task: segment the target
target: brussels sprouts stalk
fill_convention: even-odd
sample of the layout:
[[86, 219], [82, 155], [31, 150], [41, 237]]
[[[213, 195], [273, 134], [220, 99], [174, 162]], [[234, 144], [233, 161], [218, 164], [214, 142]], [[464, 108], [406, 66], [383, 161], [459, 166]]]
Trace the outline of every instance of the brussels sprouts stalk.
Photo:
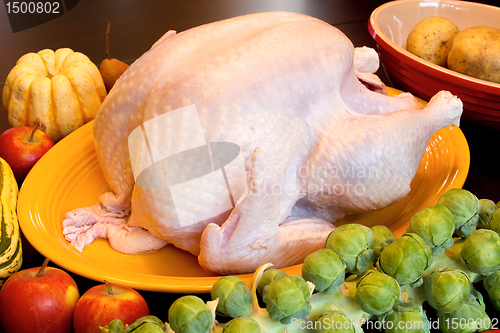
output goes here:
[[[268, 263], [258, 268], [253, 274], [250, 286], [251, 300], [251, 315], [241, 314], [229, 315], [234, 318], [225, 324], [218, 324], [214, 317], [217, 304], [200, 304], [192, 299], [184, 301], [198, 313], [204, 315], [203, 320], [193, 319], [189, 312], [169, 310], [169, 322], [180, 326], [194, 323], [193, 327], [203, 327], [203, 333], [227, 333], [240, 332], [244, 328], [251, 329], [251, 333], [262, 331], [268, 333], [328, 333], [335, 332], [362, 333], [364, 328], [372, 330], [377, 329], [386, 333], [414, 332], [427, 333], [437, 322], [431, 323], [426, 316], [423, 306], [425, 302], [436, 311], [440, 328], [447, 332], [445, 323], [460, 320], [481, 320], [486, 330], [492, 322], [485, 311], [483, 296], [471, 285], [483, 280], [488, 299], [500, 309], [500, 202], [495, 206], [482, 199], [483, 206], [475, 196], [466, 191], [454, 189], [446, 193], [436, 205], [426, 208], [414, 216], [406, 232], [399, 239], [385, 226], [376, 226], [371, 229], [358, 224], [350, 224], [338, 227], [327, 238], [324, 248], [309, 255], [302, 266], [302, 276], [287, 275], [285, 271], [269, 268], [274, 265]], [[219, 297], [219, 303], [227, 304], [228, 296], [235, 288], [240, 291], [237, 296], [243, 295], [240, 282], [233, 278], [225, 278], [226, 285], [214, 288], [212, 298]], [[380, 326], [388, 323], [395, 325], [408, 323], [423, 323], [422, 328], [412, 329]], [[328, 328], [322, 326], [333, 322], [342, 324], [347, 323], [350, 327]], [[248, 307], [250, 299], [247, 291], [245, 297], [235, 297]], [[468, 327], [459, 333], [478, 331], [473, 327]], [[259, 306], [260, 300], [267, 304], [265, 309]], [[186, 333], [198, 333], [199, 331], [185, 330]], [[478, 220], [482, 222], [476, 231]], [[209, 331], [209, 319], [213, 323]], [[232, 309], [239, 307], [231, 304]]]
[[[293, 322], [286, 325], [282, 324], [279, 320], [274, 320], [270, 318], [266, 310], [259, 307], [256, 292], [256, 287], [264, 270], [272, 266], [270, 264], [261, 268], [255, 272], [252, 282], [252, 293], [254, 297], [254, 310], [251, 318], [255, 319], [266, 333], [314, 333], [314, 325], [320, 316], [328, 312], [341, 310], [351, 322], [356, 333], [363, 333], [363, 324], [369, 320], [374, 320], [378, 317], [362, 310], [355, 300], [356, 286], [361, 277], [354, 275], [349, 276], [335, 292], [314, 292], [310, 297], [311, 310], [307, 318], [294, 320]], [[484, 278], [484, 276], [470, 271], [460, 260], [460, 252], [465, 240], [461, 238], [455, 238], [453, 247], [447, 249], [442, 248], [432, 254], [432, 265], [425, 270], [422, 275], [424, 281], [434, 272], [445, 268], [462, 270], [468, 275], [473, 283], [478, 282]], [[423, 304], [426, 300], [423, 285], [416, 287], [406, 285], [401, 287], [401, 300], [405, 302], [413, 304], [421, 309]], [[425, 321], [427, 318], [421, 318]]]
[[207, 301], [206, 304], [212, 315], [212, 323], [210, 331], [211, 333], [215, 333], [216, 331], [216, 311], [219, 300], [218, 298], [212, 301]]
[[[251, 280], [250, 284], [250, 288], [252, 295], [252, 313], [249, 317], [253, 319], [257, 322], [264, 332], [269, 333], [279, 333], [300, 332], [304, 331], [299, 331], [289, 330], [287, 325], [282, 324], [279, 320], [271, 319], [266, 309], [260, 307], [257, 294], [257, 288], [265, 270], [273, 266], [270, 262], [260, 266], [254, 273]], [[218, 328], [218, 333], [223, 331]]]
[[257, 294], [257, 287], [262, 277], [262, 275], [266, 269], [271, 267], [274, 266], [270, 263], [266, 263], [266, 264], [260, 266], [254, 273], [251, 280], [251, 284], [250, 288], [252, 295], [252, 311], [254, 315], [260, 316], [264, 317], [268, 315], [267, 311], [259, 306]]
[[484, 277], [479, 274], [471, 272], [460, 260], [460, 253], [465, 240], [461, 238], [455, 238], [454, 243], [452, 247], [448, 249], [442, 249], [438, 252], [433, 254], [433, 262], [429, 268], [423, 272], [422, 276], [424, 280], [433, 272], [445, 268], [454, 269], [458, 269], [467, 272], [473, 283], [478, 281]]
[[[376, 318], [374, 315], [364, 312], [361, 308], [355, 301], [356, 285], [360, 277], [351, 274], [335, 293], [328, 293], [322, 292], [316, 293], [311, 296], [311, 306], [312, 308], [308, 320], [313, 321], [322, 314], [329, 311], [341, 309], [350, 320], [356, 333], [360, 333], [363, 332], [362, 325], [370, 319]], [[299, 332], [313, 332], [313, 330], [303, 330]]]
[[[444, 289], [436, 278], [440, 271], [461, 271], [466, 274], [465, 281], [475, 283], [485, 279], [484, 284], [490, 300], [500, 302], [500, 271], [495, 271], [488, 276], [472, 272], [463, 261], [462, 247], [468, 242], [474, 240], [477, 235], [472, 234], [467, 239], [453, 238], [454, 245], [447, 249], [443, 247], [432, 253], [432, 264], [422, 274], [423, 285], [417, 287], [407, 284], [400, 285], [400, 297], [390, 310], [379, 315], [375, 314], [385, 311], [379, 303], [370, 299], [370, 290], [365, 288], [373, 286], [386, 290], [378, 290], [376, 294], [382, 300], [396, 297], [397, 292], [393, 292], [397, 287], [390, 288], [389, 278], [382, 276], [380, 271], [371, 272], [375, 265], [370, 266], [370, 272], [359, 276], [349, 275], [342, 284], [331, 290], [317, 291], [314, 284], [297, 276], [287, 275], [283, 270], [277, 275], [273, 272], [267, 282], [264, 272], [273, 265], [269, 263], [261, 266], [254, 272], [250, 285], [252, 300], [252, 313], [248, 316], [240, 316], [223, 324], [216, 321], [215, 314], [220, 298], [205, 303], [194, 296], [183, 296], [173, 304], [169, 310], [168, 324], [154, 317], [145, 317], [130, 326], [116, 320], [101, 328], [102, 333], [145, 333], [176, 332], [197, 333], [201, 332], [212, 333], [225, 333], [240, 332], [242, 327], [251, 327], [246, 325], [252, 325], [252, 333], [257, 323], [261, 330], [266, 333], [329, 333], [334, 331], [317, 326], [333, 321], [337, 323], [350, 323], [351, 327], [341, 332], [363, 333], [363, 327], [370, 329], [377, 328], [369, 325], [376, 323], [421, 322], [425, 323], [423, 332], [428, 332], [428, 322], [422, 307], [426, 300], [432, 306], [425, 294], [425, 286], [432, 283], [433, 287], [426, 292], [432, 295], [436, 301], [444, 297], [453, 299], [454, 295], [446, 292], [444, 296], [439, 295]], [[491, 323], [485, 312], [481, 294], [472, 288], [465, 302], [457, 302], [456, 306], [450, 307], [451, 302], [447, 302], [446, 307], [439, 305], [439, 310], [452, 311], [445, 313], [437, 310], [438, 317], [442, 323], [450, 322], [462, 318], [477, 318], [486, 324]], [[278, 304], [268, 310], [260, 307], [257, 289], [262, 279], [264, 283], [263, 292], [267, 297], [280, 296], [289, 292], [293, 293], [292, 299], [301, 296], [305, 305], [290, 315], [288, 305]], [[365, 312], [356, 300], [357, 285], [362, 285], [366, 292], [359, 290], [358, 296], [363, 304], [371, 313]], [[282, 312], [283, 316], [288, 316], [291, 321], [271, 318], [270, 311]], [[278, 287], [270, 285], [282, 279], [283, 283]], [[454, 289], [456, 294], [462, 294], [459, 284]], [[381, 253], [391, 248], [382, 246]], [[389, 330], [388, 332], [408, 332], [399, 330]], [[380, 279], [388, 283], [378, 283]], [[423, 241], [415, 244], [427, 244]]]

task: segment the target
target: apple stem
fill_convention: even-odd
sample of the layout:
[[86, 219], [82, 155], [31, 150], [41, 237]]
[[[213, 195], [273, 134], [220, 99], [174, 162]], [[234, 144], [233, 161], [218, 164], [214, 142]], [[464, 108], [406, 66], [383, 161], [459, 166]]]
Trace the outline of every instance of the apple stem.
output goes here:
[[37, 123], [34, 127], [31, 133], [30, 137], [28, 141], [31, 142], [33, 142], [34, 135], [37, 129], [39, 128], [40, 124], [41, 123]]
[[109, 49], [109, 42], [110, 26], [110, 22], [108, 21], [106, 21], [106, 25], [105, 40], [105, 51], [106, 57], [109, 61], [111, 59]]
[[49, 258], [45, 258], [45, 259], [36, 276], [36, 277], [40, 277], [44, 275], [45, 270], [49, 262]]
[[104, 280], [105, 284], [106, 284], [109, 295], [114, 295], [114, 294], [110, 285], [107, 281], [108, 280]]

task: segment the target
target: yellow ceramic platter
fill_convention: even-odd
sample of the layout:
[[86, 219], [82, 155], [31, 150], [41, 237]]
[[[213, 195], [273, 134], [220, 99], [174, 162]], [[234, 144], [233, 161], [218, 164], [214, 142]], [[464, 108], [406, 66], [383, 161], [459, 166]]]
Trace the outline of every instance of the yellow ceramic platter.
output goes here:
[[[196, 257], [170, 245], [158, 252], [138, 255], [127, 255], [119, 253], [110, 248], [106, 240], [97, 240], [80, 253], [73, 248], [64, 238], [62, 231], [62, 222], [65, 213], [73, 209], [96, 204], [100, 195], [109, 190], [95, 155], [92, 130], [94, 122], [90, 122], [57, 143], [35, 166], [29, 174], [20, 190], [18, 205], [18, 214], [21, 227], [28, 241], [43, 255], [61, 267], [81, 276], [98, 281], [106, 280], [142, 290], [181, 293], [202, 293], [209, 292], [211, 287], [219, 278], [204, 271], [198, 264]], [[421, 164], [411, 185], [411, 192], [398, 203], [379, 211], [348, 216], [338, 223], [362, 223], [369, 226], [380, 224], [388, 225], [399, 237], [403, 234], [412, 215], [424, 207], [435, 204], [440, 196], [450, 188], [460, 187], [464, 184], [469, 168], [470, 158], [468, 145], [462, 131], [457, 127], [441, 129], [432, 138], [427, 148]], [[282, 269], [289, 274], [301, 274], [301, 264]], [[251, 274], [239, 275], [245, 282], [250, 283]], [[389, 89], [390, 94], [400, 93], [396, 90]]]

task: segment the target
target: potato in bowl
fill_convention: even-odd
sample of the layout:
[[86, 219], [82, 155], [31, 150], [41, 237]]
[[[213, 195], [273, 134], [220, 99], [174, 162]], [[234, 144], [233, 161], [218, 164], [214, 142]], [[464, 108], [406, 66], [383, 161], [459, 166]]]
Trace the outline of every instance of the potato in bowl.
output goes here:
[[461, 31], [454, 37], [450, 51], [448, 55], [447, 62], [448, 68], [461, 73], [484, 80], [500, 83], [500, 29], [482, 26], [474, 26]]
[[449, 19], [439, 16], [433, 16], [424, 19], [416, 24], [414, 28], [410, 32], [407, 39], [407, 50], [423, 59], [440, 66], [447, 67], [447, 59], [453, 43], [454, 38], [460, 31], [458, 27]]

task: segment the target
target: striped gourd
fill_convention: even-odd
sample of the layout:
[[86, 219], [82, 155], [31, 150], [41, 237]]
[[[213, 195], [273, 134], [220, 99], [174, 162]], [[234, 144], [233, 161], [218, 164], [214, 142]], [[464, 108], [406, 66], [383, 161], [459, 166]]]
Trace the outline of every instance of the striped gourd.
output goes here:
[[20, 230], [17, 218], [16, 208], [17, 202], [18, 186], [10, 166], [0, 157], [0, 288], [6, 279], [19, 270], [22, 264], [22, 252]]

